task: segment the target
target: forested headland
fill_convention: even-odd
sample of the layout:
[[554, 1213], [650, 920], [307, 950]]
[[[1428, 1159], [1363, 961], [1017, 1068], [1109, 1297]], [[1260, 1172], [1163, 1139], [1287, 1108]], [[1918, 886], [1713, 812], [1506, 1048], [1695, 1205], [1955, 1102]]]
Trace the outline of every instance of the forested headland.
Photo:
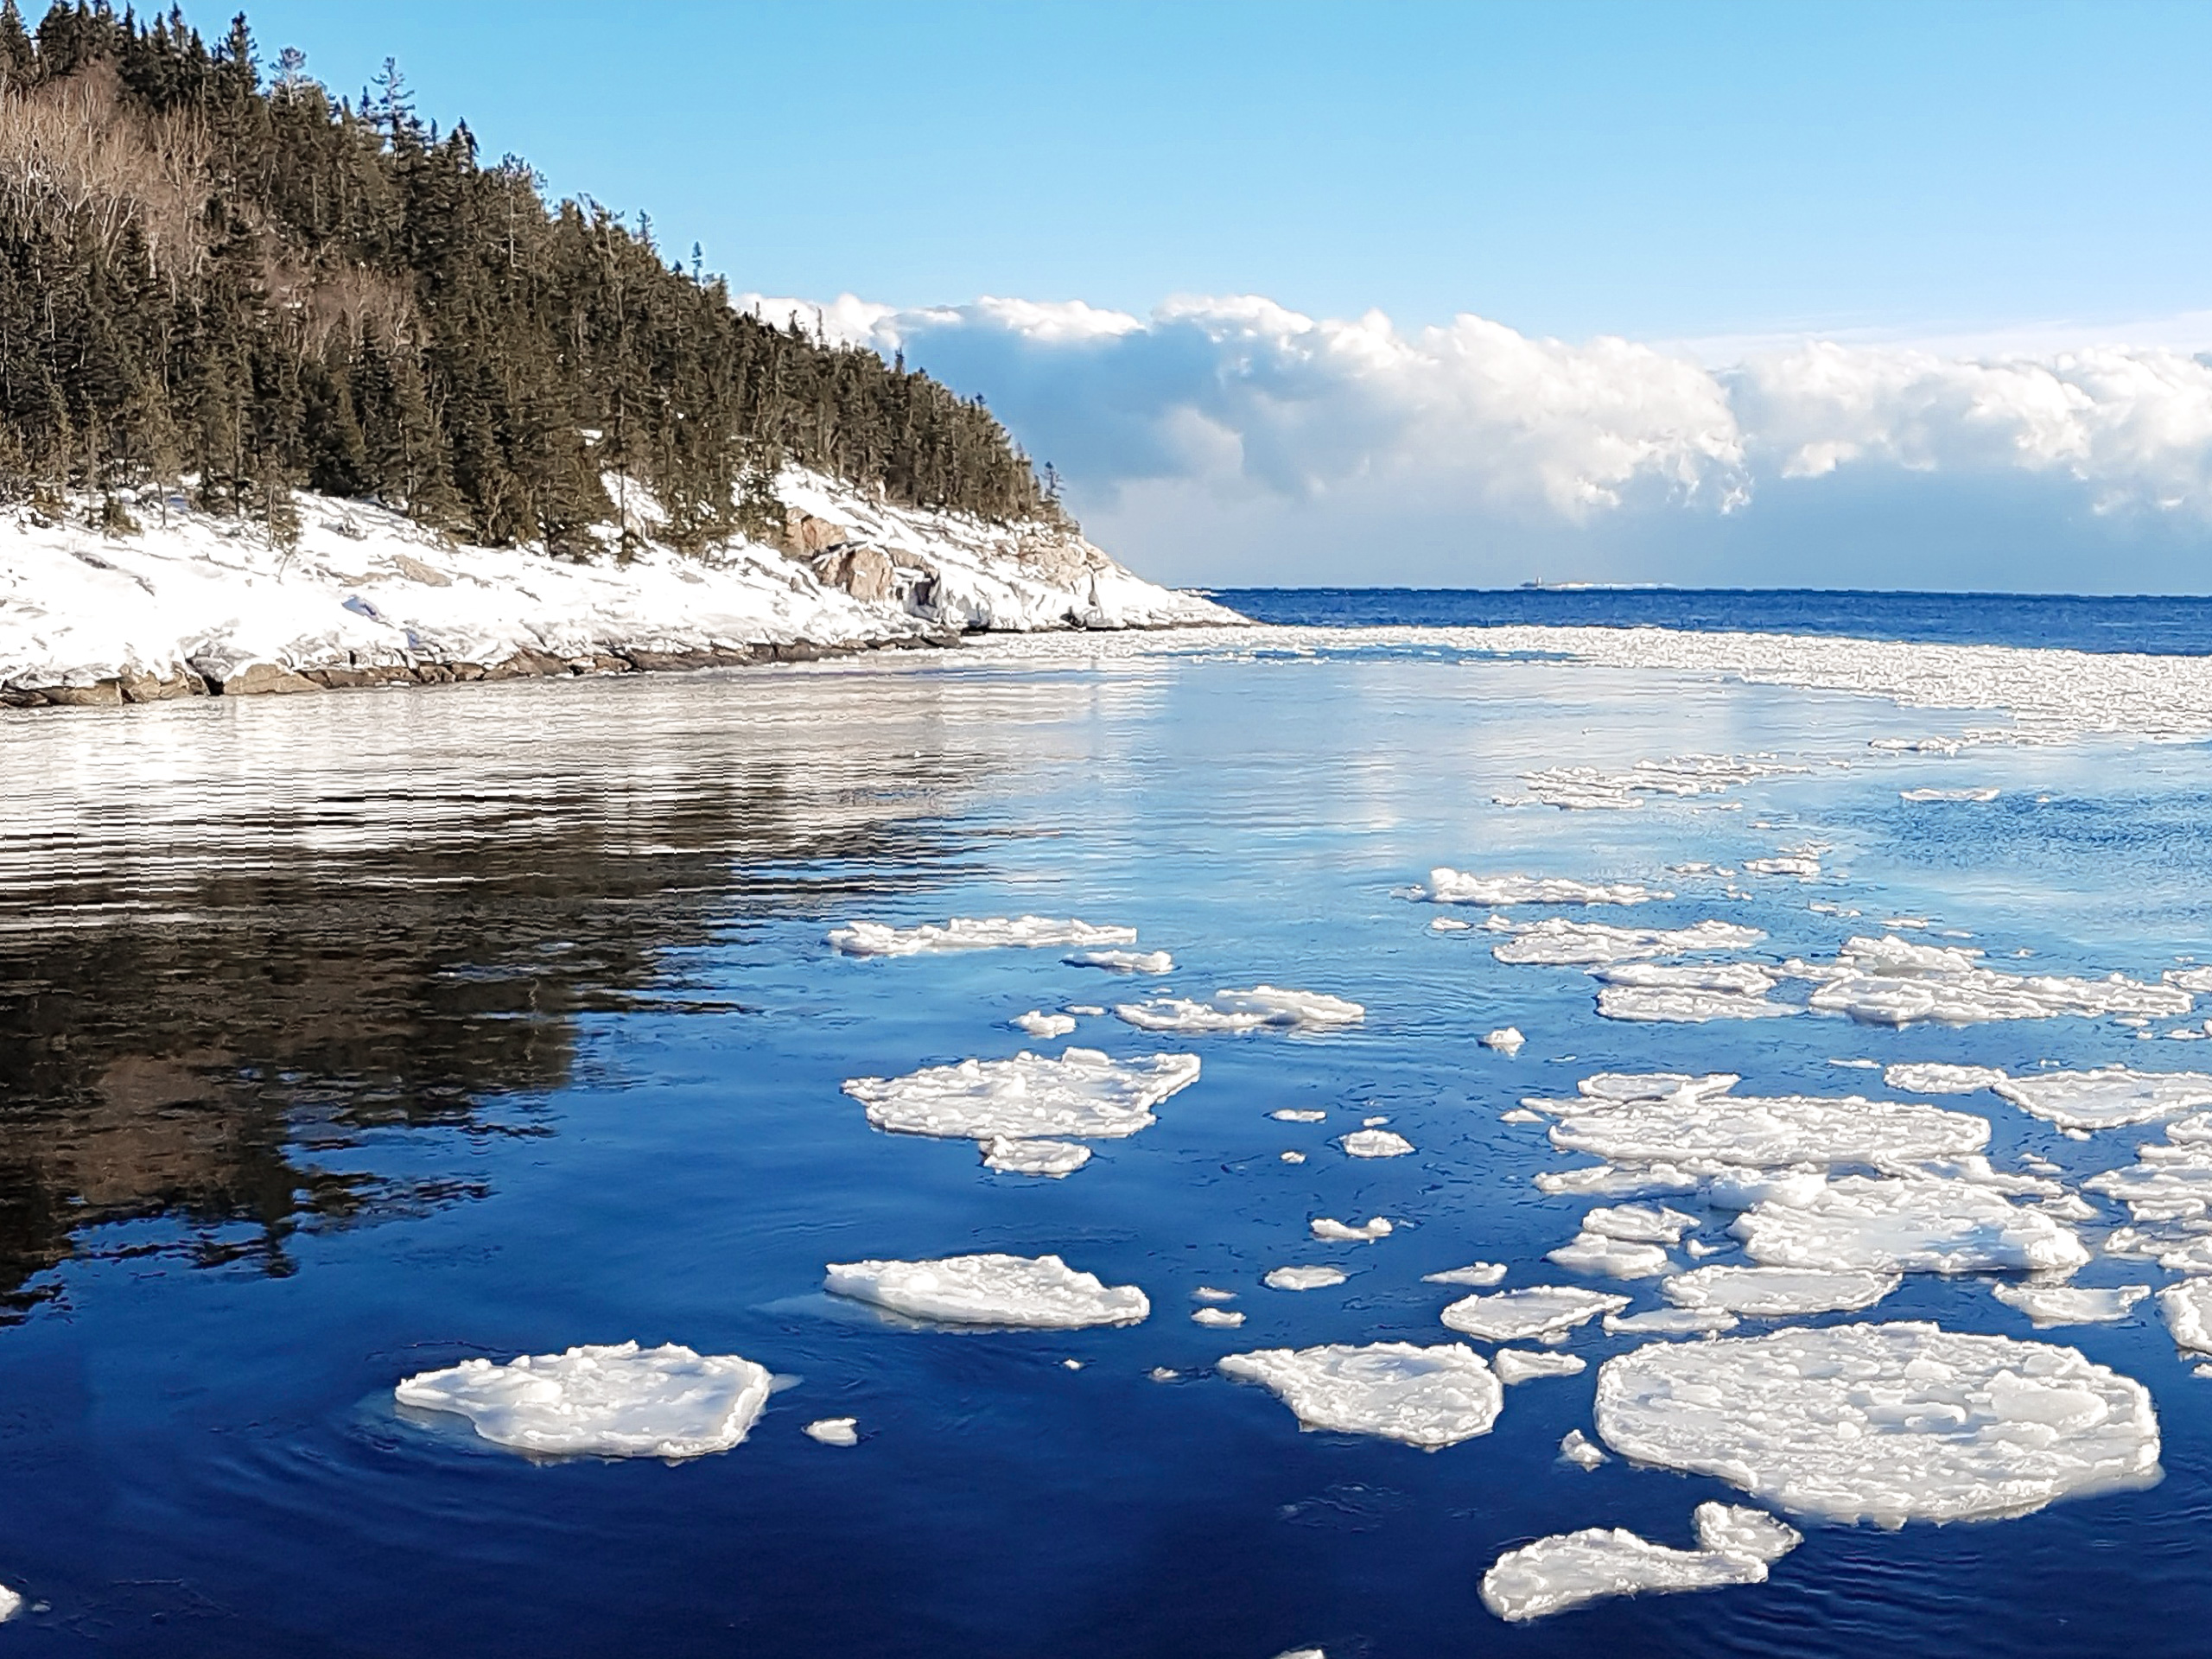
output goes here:
[[656, 506], [655, 536], [689, 550], [780, 522], [769, 486], [787, 461], [879, 491], [890, 501], [1002, 520], [1057, 512], [1031, 466], [986, 407], [879, 355], [734, 310], [723, 280], [656, 246], [650, 226], [586, 199], [547, 202], [538, 177], [513, 156], [486, 164], [465, 124], [445, 131], [417, 115], [396, 66], [356, 98], [333, 95], [290, 49], [264, 69], [244, 15], [211, 47], [175, 10], [147, 22], [102, 3], [55, 3], [33, 30], [8, 0], [0, 10], [0, 498], [86, 502], [111, 529], [134, 529], [145, 496], [251, 518], [284, 537], [295, 490], [377, 500], [434, 528], [486, 545], [535, 544], [577, 556], [627, 543], [631, 488]]

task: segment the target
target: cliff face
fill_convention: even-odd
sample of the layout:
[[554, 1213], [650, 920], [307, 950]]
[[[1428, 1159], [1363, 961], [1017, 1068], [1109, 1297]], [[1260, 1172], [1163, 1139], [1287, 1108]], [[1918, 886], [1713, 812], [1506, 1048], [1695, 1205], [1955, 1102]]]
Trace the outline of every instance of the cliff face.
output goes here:
[[0, 524], [0, 699], [20, 706], [112, 703], [198, 695], [304, 691], [355, 685], [683, 667], [798, 658], [880, 647], [944, 644], [965, 632], [1200, 626], [1240, 620], [1211, 601], [1143, 582], [1074, 533], [1039, 522], [1008, 525], [880, 504], [849, 485], [792, 468], [777, 484], [786, 521], [775, 545], [743, 541], [702, 560], [656, 543], [652, 503], [630, 503], [634, 556], [580, 563], [526, 550], [452, 545], [394, 514], [356, 502], [302, 496], [296, 544], [279, 549], [252, 524], [187, 512], [181, 499], [138, 501], [137, 532], [101, 533], [74, 519], [24, 511]]

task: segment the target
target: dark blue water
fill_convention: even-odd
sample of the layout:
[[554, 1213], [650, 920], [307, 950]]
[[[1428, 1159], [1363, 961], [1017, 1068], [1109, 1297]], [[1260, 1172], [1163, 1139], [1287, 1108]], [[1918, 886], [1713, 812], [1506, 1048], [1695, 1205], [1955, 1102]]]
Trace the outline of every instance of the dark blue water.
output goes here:
[[2087, 652], [2212, 655], [2212, 597], [2102, 597], [1774, 589], [1522, 588], [1517, 589], [1315, 588], [1223, 588], [1216, 598], [1255, 620], [1289, 625], [1358, 626], [1575, 626], [1827, 634], [1923, 643], [2057, 647]]

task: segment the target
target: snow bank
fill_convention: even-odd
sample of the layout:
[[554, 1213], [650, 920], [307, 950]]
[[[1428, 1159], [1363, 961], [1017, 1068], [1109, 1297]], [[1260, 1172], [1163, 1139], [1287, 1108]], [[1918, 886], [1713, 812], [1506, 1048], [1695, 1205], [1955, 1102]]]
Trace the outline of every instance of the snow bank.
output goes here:
[[1674, 898], [1673, 893], [1649, 888], [1636, 883], [1590, 884], [1567, 878], [1537, 878], [1517, 874], [1484, 877], [1443, 866], [1433, 868], [1420, 895], [1433, 903], [1476, 905], [1493, 907], [1519, 905], [1568, 906], [1613, 905], [1630, 906]]
[[1764, 1582], [1772, 1564], [1802, 1542], [1796, 1530], [1759, 1510], [1707, 1502], [1694, 1511], [1700, 1548], [1683, 1550], [1656, 1545], [1624, 1529], [1590, 1529], [1539, 1540], [1502, 1555], [1480, 1582], [1484, 1605], [1510, 1623], [1538, 1618], [1597, 1599], [1641, 1593], [1680, 1592]]
[[1156, 998], [1145, 1002], [1117, 1005], [1114, 1012], [1124, 1021], [1142, 1030], [1181, 1033], [1243, 1032], [1266, 1028], [1290, 1031], [1330, 1031], [1361, 1022], [1365, 1015], [1362, 1005], [1327, 995], [1275, 988], [1262, 984], [1245, 990], [1221, 989], [1205, 1003], [1176, 997]]
[[1462, 1344], [1422, 1345], [1383, 1342], [1358, 1346], [1331, 1344], [1300, 1350], [1266, 1350], [1224, 1357], [1217, 1364], [1231, 1378], [1261, 1383], [1290, 1408], [1304, 1428], [1376, 1435], [1433, 1450], [1489, 1433], [1503, 1405], [1503, 1388], [1482, 1357]]
[[2148, 1484], [2158, 1477], [2159, 1433], [2148, 1390], [2067, 1348], [1904, 1323], [1788, 1329], [1756, 1338], [1649, 1346], [1605, 1362], [1599, 1377], [1595, 1410], [1599, 1433], [1615, 1450], [1639, 1462], [1717, 1477], [1795, 1514], [1896, 1527], [1908, 1522], [1997, 1518], [2027, 1514], [2060, 1497]]
[[1628, 1306], [1629, 1297], [1575, 1287], [1545, 1286], [1463, 1298], [1447, 1306], [1439, 1316], [1446, 1326], [1484, 1340], [1502, 1343], [1559, 1336], [1604, 1313], [1618, 1312]]
[[927, 924], [904, 929], [865, 920], [832, 929], [825, 941], [844, 954], [869, 957], [900, 957], [999, 948], [1040, 948], [1081, 944], [1127, 944], [1138, 938], [1135, 928], [1026, 915], [1019, 918], [953, 918], [944, 924]]
[[1147, 1318], [1151, 1306], [1143, 1291], [1133, 1286], [1107, 1286], [1091, 1274], [1070, 1268], [1057, 1254], [1032, 1258], [992, 1253], [921, 1261], [872, 1260], [828, 1265], [824, 1287], [831, 1294], [864, 1301], [913, 1319], [938, 1323], [1065, 1329], [1138, 1323]]
[[865, 1105], [869, 1123], [887, 1132], [986, 1141], [1112, 1139], [1134, 1135], [1155, 1121], [1152, 1109], [1198, 1079], [1201, 1064], [1196, 1056], [1164, 1055], [1116, 1062], [1099, 1051], [1071, 1046], [1058, 1059], [1025, 1052], [1006, 1060], [969, 1060], [922, 1070], [897, 1078], [859, 1077], [844, 1082], [842, 1090]]
[[1896, 1270], [1827, 1269], [1721, 1265], [1700, 1268], [1667, 1279], [1660, 1288], [1668, 1300], [1684, 1308], [1719, 1310], [1755, 1318], [1792, 1317], [1833, 1312], [1858, 1311], [1873, 1305], [1897, 1289], [1902, 1279]]
[[677, 1344], [645, 1350], [632, 1341], [613, 1345], [580, 1345], [555, 1355], [524, 1356], [501, 1364], [481, 1357], [405, 1379], [393, 1391], [400, 1405], [465, 1416], [480, 1437], [504, 1446], [540, 1454], [682, 1459], [728, 1450], [742, 1441], [761, 1413], [772, 1388], [769, 1370], [735, 1355], [703, 1356]]
[[2090, 1254], [2072, 1230], [2047, 1212], [2017, 1206], [2003, 1194], [1975, 1182], [1943, 1178], [1878, 1179], [1853, 1176], [1826, 1182], [1808, 1196], [1769, 1198], [1742, 1213], [1733, 1229], [1753, 1261], [1762, 1264], [1821, 1269], [1943, 1273], [2069, 1270], [2087, 1263]]

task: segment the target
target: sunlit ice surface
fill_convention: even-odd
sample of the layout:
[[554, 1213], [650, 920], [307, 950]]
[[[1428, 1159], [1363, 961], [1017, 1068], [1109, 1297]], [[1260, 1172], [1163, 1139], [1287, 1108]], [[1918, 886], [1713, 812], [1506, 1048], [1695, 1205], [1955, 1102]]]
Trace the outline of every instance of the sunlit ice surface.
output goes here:
[[[1887, 1530], [1777, 1511], [1805, 1535], [1761, 1583], [1595, 1602], [1510, 1630], [1483, 1606], [1484, 1573], [1531, 1540], [1605, 1527], [1691, 1551], [1697, 1505], [1764, 1501], [1713, 1475], [1561, 1460], [1563, 1436], [1591, 1435], [1601, 1363], [1656, 1339], [1589, 1319], [1555, 1346], [1590, 1364], [1510, 1388], [1491, 1431], [1430, 1452], [1379, 1434], [1306, 1429], [1278, 1398], [1216, 1370], [1233, 1352], [1461, 1340], [1438, 1316], [1470, 1289], [1422, 1278], [1477, 1260], [1506, 1264], [1503, 1289], [1567, 1284], [1664, 1308], [1661, 1276], [1620, 1280], [1547, 1262], [1598, 1205], [1661, 1201], [1697, 1221], [1668, 1251], [1675, 1272], [1748, 1261], [1706, 1173], [1639, 1188], [1521, 1109], [1600, 1074], [1738, 1074], [1740, 1096], [1916, 1099], [1854, 1062], [2202, 1071], [2190, 1014], [1884, 1025], [1807, 1007], [1812, 982], [1777, 979], [1790, 1017], [1670, 1022], [1604, 1019], [1583, 966], [1499, 962], [1484, 908], [1415, 901], [1435, 868], [1670, 891], [1611, 920], [1662, 930], [1721, 920], [1765, 938], [1686, 964], [1831, 963], [1854, 937], [1977, 951], [1988, 969], [2158, 985], [2212, 950], [2212, 760], [2188, 732], [2079, 731], [1859, 688], [1743, 683], [1683, 647], [1660, 666], [1386, 630], [986, 642], [951, 654], [737, 672], [0, 715], [0, 1217], [3, 1581], [30, 1604], [0, 1639], [111, 1654], [664, 1651], [1082, 1655], [1637, 1651], [1664, 1655], [2190, 1651], [2212, 1604], [2207, 1398], [2149, 1298], [2114, 1320], [2043, 1331], [1991, 1291], [2018, 1274], [1910, 1273], [1872, 1310], [1748, 1319], [1732, 1336], [1878, 1320], [2062, 1344], [2151, 1391], [2164, 1478], [2066, 1497], [2015, 1519]], [[444, 1367], [629, 1341], [745, 1357], [778, 1384], [741, 1445], [683, 1460], [523, 1458], [451, 1418], [396, 1409], [394, 1384]], [[986, 1165], [976, 1141], [881, 1131], [843, 1083], [1077, 1046], [1126, 1060], [1196, 1052], [1204, 1072], [1063, 1179]], [[1355, 1027], [1152, 1033], [1111, 1015], [1129, 993], [1052, 947], [855, 959], [824, 942], [832, 928], [1027, 916], [1130, 929], [1175, 966], [1145, 997], [1276, 985], [1361, 1005]], [[828, 1263], [1047, 1254], [1150, 1299], [1144, 1322], [1058, 1331], [932, 1325], [823, 1291]], [[2089, 1207], [2012, 1189], [2086, 1241], [2079, 1288], [2176, 1283], [2154, 1257], [2104, 1248], [2131, 1212], [2082, 1184], [2164, 1137], [2161, 1121], [2077, 1135], [1987, 1092], [1939, 1101], [1988, 1120], [1992, 1177], [2034, 1176]], [[1342, 1283], [1288, 1294], [1262, 1281], [1284, 1265], [1341, 1267]], [[1357, 1160], [1341, 1143], [1378, 1117], [1413, 1153]], [[1376, 1241], [1316, 1239], [1314, 1217], [1393, 1218]], [[1018, 1014], [1091, 1007], [1064, 1039], [1009, 1029]], [[1193, 1323], [1198, 1288], [1233, 1292], [1241, 1326]], [[804, 1426], [849, 1416], [861, 1444], [825, 1452]], [[1541, 1190], [1535, 1176], [1580, 1168], [1629, 1185]], [[1818, 877], [1747, 874], [1754, 861], [1812, 858]], [[1510, 925], [1609, 912], [1503, 906]], [[1995, 798], [1902, 801], [1906, 790], [1995, 790]]]

